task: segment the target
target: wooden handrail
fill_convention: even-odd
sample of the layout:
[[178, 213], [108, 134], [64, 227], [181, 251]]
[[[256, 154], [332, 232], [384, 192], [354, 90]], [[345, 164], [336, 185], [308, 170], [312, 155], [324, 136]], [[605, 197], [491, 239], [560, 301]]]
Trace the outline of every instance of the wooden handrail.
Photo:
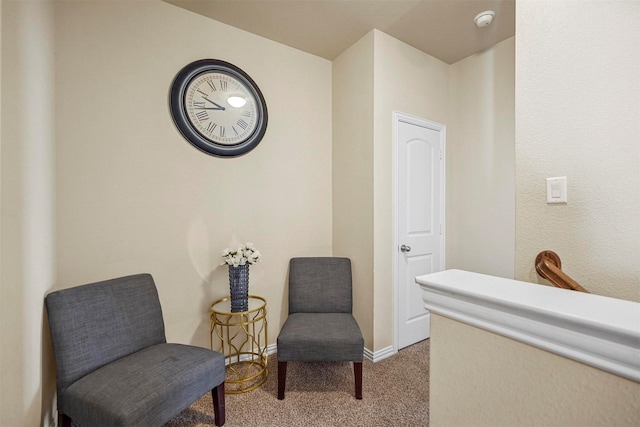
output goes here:
[[536, 270], [539, 275], [557, 287], [567, 289], [588, 293], [588, 291], [561, 270], [561, 261], [558, 255], [552, 251], [547, 250], [539, 253], [536, 258], [535, 263]]

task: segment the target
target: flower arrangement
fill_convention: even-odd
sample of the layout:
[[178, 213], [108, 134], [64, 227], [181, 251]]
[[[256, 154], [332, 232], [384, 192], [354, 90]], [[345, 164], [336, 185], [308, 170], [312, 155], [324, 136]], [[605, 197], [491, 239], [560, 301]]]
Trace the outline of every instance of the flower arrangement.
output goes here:
[[228, 265], [236, 267], [248, 264], [252, 265], [261, 260], [261, 252], [255, 248], [252, 243], [248, 242], [245, 244], [241, 244], [234, 251], [227, 248], [223, 250], [222, 255], [223, 261], [220, 265]]

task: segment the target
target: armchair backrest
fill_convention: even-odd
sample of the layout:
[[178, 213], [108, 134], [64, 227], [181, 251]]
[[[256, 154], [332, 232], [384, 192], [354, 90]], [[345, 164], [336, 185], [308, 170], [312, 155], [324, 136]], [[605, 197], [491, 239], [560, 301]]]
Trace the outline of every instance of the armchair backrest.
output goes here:
[[139, 274], [85, 285], [52, 292], [45, 299], [52, 340], [55, 354], [58, 396], [70, 385], [87, 374], [113, 361], [152, 345], [166, 342], [163, 318], [157, 291], [152, 277], [148, 274]]
[[290, 260], [289, 279], [289, 314], [296, 313], [352, 313], [352, 282], [351, 263], [348, 258], [324, 257], [315, 257], [313, 258], [294, 258]]

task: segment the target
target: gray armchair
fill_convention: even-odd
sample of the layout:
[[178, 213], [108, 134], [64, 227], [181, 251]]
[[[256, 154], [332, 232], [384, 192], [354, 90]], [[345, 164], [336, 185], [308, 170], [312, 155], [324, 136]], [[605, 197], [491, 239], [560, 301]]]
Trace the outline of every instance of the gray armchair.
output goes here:
[[361, 331], [352, 313], [352, 286], [351, 263], [348, 258], [295, 258], [290, 260], [289, 281], [289, 315], [283, 326], [277, 339], [278, 379], [278, 399], [283, 400], [285, 394], [287, 362], [292, 361], [312, 362], [317, 361], [334, 361], [353, 362], [355, 383], [355, 399], [362, 399], [362, 368], [364, 341]]
[[45, 298], [56, 364], [57, 401], [60, 426], [70, 426], [72, 420], [84, 427], [97, 426], [161, 426], [208, 392], [212, 392], [216, 426], [222, 426], [225, 421], [224, 389], [225, 363], [222, 354], [200, 347], [166, 343], [164, 324], [158, 294], [152, 277], [147, 274], [139, 274], [52, 292]]

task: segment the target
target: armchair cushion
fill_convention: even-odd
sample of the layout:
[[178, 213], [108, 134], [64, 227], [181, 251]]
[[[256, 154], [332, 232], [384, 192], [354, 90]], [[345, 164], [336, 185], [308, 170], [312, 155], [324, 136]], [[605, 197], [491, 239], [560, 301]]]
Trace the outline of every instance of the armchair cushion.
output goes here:
[[123, 426], [130, 425], [159, 426], [165, 423], [178, 412], [185, 409], [214, 386], [224, 381], [224, 357], [207, 349], [177, 344], [159, 344], [144, 349], [120, 359], [97, 370], [80, 379], [67, 388], [63, 400], [66, 404], [61, 410], [82, 425], [95, 425], [93, 420], [99, 419], [102, 426]]
[[288, 318], [283, 326], [277, 339], [278, 361], [363, 361], [363, 354], [364, 340], [359, 327], [354, 317], [349, 313], [292, 313]]

